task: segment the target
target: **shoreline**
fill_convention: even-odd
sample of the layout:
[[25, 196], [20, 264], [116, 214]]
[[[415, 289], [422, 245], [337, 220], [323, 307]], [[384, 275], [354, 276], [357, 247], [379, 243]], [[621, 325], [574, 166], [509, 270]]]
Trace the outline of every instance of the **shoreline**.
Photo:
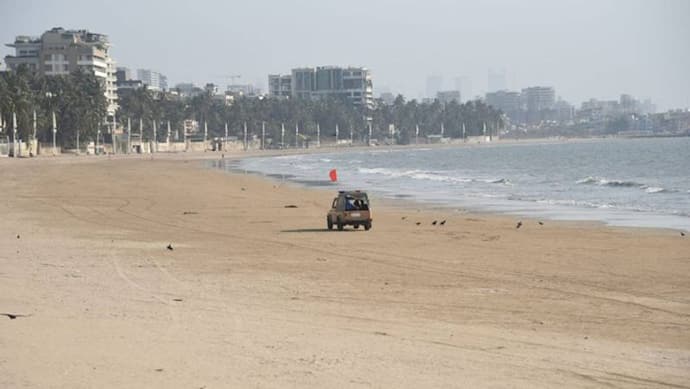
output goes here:
[[[476, 144], [435, 144], [413, 145], [355, 146], [337, 146], [333, 145], [307, 149], [257, 150], [240, 151], [234, 150], [226, 153], [209, 151], [203, 152], [103, 155], [102, 156], [80, 155], [41, 156], [33, 158], [0, 158], [0, 167], [4, 161], [9, 164], [26, 162], [53, 161], [59, 164], [67, 164], [83, 162], [96, 162], [106, 160], [123, 161], [141, 160], [192, 161], [224, 161], [239, 165], [242, 160], [254, 158], [275, 158], [273, 157], [358, 152], [373, 150], [408, 150], [434, 148], [485, 147], [520, 144], [524, 145], [604, 141], [618, 139], [614, 137], [594, 137], [592, 138], [531, 138], [527, 140], [499, 140], [492, 143]], [[531, 215], [520, 211], [498, 211], [483, 209], [479, 207], [450, 205], [431, 201], [427, 202], [408, 198], [381, 197], [377, 200], [383, 200], [392, 207], [403, 207], [410, 206], [423, 209], [451, 211], [479, 216], [493, 216], [517, 220], [524, 219], [536, 221], [540, 219], [555, 223], [589, 226], [600, 226], [613, 229], [670, 232], [690, 232], [690, 228], [620, 224], [611, 223], [604, 220], [585, 218], [575, 218]], [[324, 191], [330, 193], [329, 189], [308, 183], [288, 179], [283, 180], [301, 188]], [[231, 166], [230, 171], [241, 174], [248, 173], [269, 180], [276, 179], [260, 171], [251, 171]], [[213, 170], [223, 168], [210, 166], [206, 162], [205, 168]], [[625, 138], [625, 140], [638, 141], [640, 138]]]
[[[517, 204], [514, 209], [495, 210], [483, 208], [478, 204], [473, 205], [451, 204], [438, 201], [418, 199], [408, 196], [402, 198], [384, 195], [378, 199], [394, 204], [398, 202], [402, 204], [410, 203], [418, 208], [452, 210], [457, 212], [501, 216], [518, 219], [523, 218], [533, 220], [546, 220], [553, 222], [574, 223], [600, 225], [613, 228], [630, 229], [648, 229], [675, 232], [690, 232], [690, 227], [659, 225], [651, 220], [659, 218], [673, 219], [686, 220], [680, 216], [656, 213], [648, 214], [641, 220], [634, 211], [626, 210], [616, 210], [607, 218], [595, 218], [596, 208], [572, 208], [561, 205], [560, 207], [525, 209], [525, 205], [535, 205], [529, 202], [521, 206]], [[227, 164], [225, 170], [238, 173], [248, 173], [271, 180], [285, 181], [302, 188], [328, 191], [326, 179], [317, 181], [313, 181], [298, 179], [294, 176], [266, 173], [261, 171], [244, 169], [239, 166], [244, 159], [259, 158], [272, 158], [290, 155], [335, 154], [367, 151], [372, 149], [366, 147], [341, 150], [335, 150], [298, 153], [280, 153], [273, 155], [255, 155], [233, 158], [231, 164]], [[446, 148], [471, 146], [482, 147], [486, 145], [432, 145]], [[426, 149], [428, 147], [411, 147], [405, 146], [405, 149], [415, 150]], [[207, 166], [208, 168], [224, 170], [219, 166]], [[544, 144], [542, 141], [529, 144]], [[277, 176], [286, 177], [281, 180]]]

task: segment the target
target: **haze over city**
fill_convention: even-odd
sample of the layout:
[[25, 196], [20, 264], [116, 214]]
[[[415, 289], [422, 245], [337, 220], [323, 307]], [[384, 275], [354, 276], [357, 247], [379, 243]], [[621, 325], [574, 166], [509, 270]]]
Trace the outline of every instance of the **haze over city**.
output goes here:
[[553, 85], [558, 96], [576, 105], [590, 98], [615, 99], [622, 93], [652, 99], [660, 110], [690, 106], [690, 52], [688, 48], [690, 1], [529, 1], [454, 2], [450, 1], [351, 1], [347, 3], [312, 1], [264, 1], [242, 2], [200, 1], [188, 3], [118, 1], [105, 4], [75, 0], [53, 2], [29, 0], [20, 2], [2, 1], [4, 20], [0, 26], [1, 58], [13, 52], [3, 44], [11, 43], [16, 35], [39, 35], [48, 28], [59, 26], [71, 29], [86, 29], [108, 35], [113, 47], [111, 53], [119, 66], [154, 69], [168, 76], [171, 84], [182, 82], [229, 84], [231, 75], [242, 75], [241, 82], [257, 84], [265, 88], [267, 74], [286, 72], [299, 66], [342, 65], [364, 66], [372, 70], [375, 94], [388, 91], [419, 99], [427, 96], [427, 77], [436, 75], [442, 89], [455, 89], [461, 79], [464, 100], [487, 92], [487, 75], [490, 70], [505, 75], [505, 88], [517, 90], [532, 85]]

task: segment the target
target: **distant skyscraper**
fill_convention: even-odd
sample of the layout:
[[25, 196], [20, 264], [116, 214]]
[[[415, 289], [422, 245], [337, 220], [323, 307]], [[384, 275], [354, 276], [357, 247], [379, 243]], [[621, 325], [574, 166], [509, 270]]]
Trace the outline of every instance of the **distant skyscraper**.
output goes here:
[[460, 91], [461, 97], [464, 97], [464, 101], [472, 100], [473, 98], [472, 86], [471, 82], [468, 77], [463, 76], [459, 77], [456, 77], [454, 81], [455, 81], [455, 89]]
[[426, 82], [426, 98], [436, 98], [437, 93], [442, 90], [443, 82], [443, 77], [439, 75], [432, 75], [427, 77]]
[[488, 73], [487, 92], [493, 92], [501, 90], [506, 90], [507, 88], [506, 74], [505, 70], [499, 71], [494, 71], [493, 69], [489, 69]]
[[142, 81], [143, 84], [146, 85], [148, 89], [158, 91], [162, 91], [167, 90], [167, 77], [158, 72], [147, 69], [137, 69], [137, 79]]

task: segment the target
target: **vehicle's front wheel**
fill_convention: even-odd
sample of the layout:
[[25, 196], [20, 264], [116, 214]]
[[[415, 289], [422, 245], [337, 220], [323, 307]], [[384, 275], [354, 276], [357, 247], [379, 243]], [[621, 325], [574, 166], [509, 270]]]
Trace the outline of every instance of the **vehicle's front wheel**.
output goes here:
[[332, 230], [333, 228], [333, 222], [331, 220], [330, 216], [327, 216], [327, 226], [329, 230]]
[[364, 224], [364, 227], [366, 231], [370, 230], [372, 225], [371, 222], [368, 222]]

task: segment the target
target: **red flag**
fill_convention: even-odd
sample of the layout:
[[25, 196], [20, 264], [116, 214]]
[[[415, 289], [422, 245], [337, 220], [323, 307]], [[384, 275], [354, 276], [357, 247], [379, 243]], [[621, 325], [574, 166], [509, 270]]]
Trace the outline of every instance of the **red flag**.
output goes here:
[[336, 169], [332, 169], [331, 171], [330, 169], [329, 175], [332, 182], [336, 182], [337, 180], [337, 173]]

